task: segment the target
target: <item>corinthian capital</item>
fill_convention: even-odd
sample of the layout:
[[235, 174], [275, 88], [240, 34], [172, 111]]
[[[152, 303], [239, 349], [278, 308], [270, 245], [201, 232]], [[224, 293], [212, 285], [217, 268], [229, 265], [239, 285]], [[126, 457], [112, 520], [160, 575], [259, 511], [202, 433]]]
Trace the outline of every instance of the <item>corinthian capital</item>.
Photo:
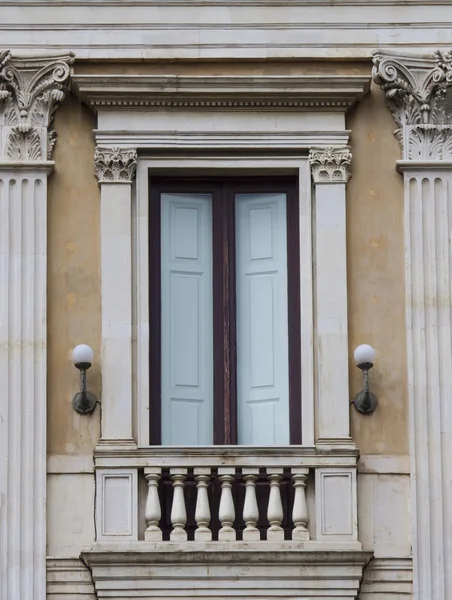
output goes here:
[[113, 148], [101, 147], [97, 147], [95, 153], [95, 167], [96, 175], [100, 183], [125, 183], [132, 182], [135, 174], [137, 162], [137, 152], [135, 148], [121, 148], [117, 147]]
[[395, 134], [402, 146], [404, 159], [419, 160], [452, 160], [452, 154], [452, 53], [438, 51], [430, 55], [401, 56], [388, 51], [374, 51], [373, 56], [373, 79], [385, 92], [388, 106], [398, 126]]
[[312, 176], [315, 183], [346, 183], [350, 177], [351, 156], [350, 148], [348, 146], [341, 148], [334, 148], [330, 147], [322, 148], [311, 148], [309, 155], [309, 160], [311, 167]]
[[43, 57], [14, 58], [9, 51], [1, 51], [0, 56], [0, 123], [2, 134], [1, 160], [34, 161], [50, 159], [56, 139], [56, 132], [50, 130], [56, 109], [65, 96], [72, 72], [74, 57], [71, 53], [64, 55], [47, 55]]

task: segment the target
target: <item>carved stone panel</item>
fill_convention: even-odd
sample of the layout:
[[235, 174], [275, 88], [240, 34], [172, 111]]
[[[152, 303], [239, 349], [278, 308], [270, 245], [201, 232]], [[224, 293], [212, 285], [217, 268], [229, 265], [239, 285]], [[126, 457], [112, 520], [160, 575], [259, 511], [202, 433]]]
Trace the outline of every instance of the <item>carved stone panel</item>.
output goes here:
[[452, 160], [452, 53], [439, 51], [431, 55], [422, 55], [402, 56], [386, 51], [375, 51], [374, 56], [373, 79], [385, 92], [388, 106], [398, 126], [395, 134], [402, 146], [403, 158], [407, 160]]
[[101, 147], [97, 147], [95, 153], [95, 167], [96, 175], [100, 183], [127, 183], [132, 181], [135, 175], [137, 163], [137, 151], [133, 148], [121, 148], [117, 147], [113, 148]]
[[349, 179], [351, 174], [350, 171], [352, 155], [348, 146], [341, 148], [334, 148], [330, 147], [322, 148], [311, 148], [309, 158], [314, 183], [346, 183]]
[[56, 140], [56, 132], [50, 129], [56, 109], [64, 98], [72, 72], [73, 54], [48, 56], [39, 58], [13, 58], [8, 50], [0, 53], [0, 125], [2, 133], [1, 159], [8, 161], [44, 161], [50, 159]]

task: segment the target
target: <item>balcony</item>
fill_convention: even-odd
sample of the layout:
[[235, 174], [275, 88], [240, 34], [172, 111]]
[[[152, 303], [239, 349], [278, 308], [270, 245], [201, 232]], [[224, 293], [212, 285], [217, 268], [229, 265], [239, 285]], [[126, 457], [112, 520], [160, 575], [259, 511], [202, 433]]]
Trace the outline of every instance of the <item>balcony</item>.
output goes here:
[[301, 447], [230, 447], [154, 447], [128, 450], [100, 447], [96, 455], [96, 516], [97, 544], [81, 557], [91, 569], [99, 598], [122, 598], [126, 583], [138, 590], [127, 597], [154, 598], [200, 597], [207, 598], [267, 598], [282, 597], [293, 598], [355, 598], [364, 566], [371, 557], [362, 551], [357, 535], [356, 472], [357, 451], [353, 449], [325, 450]]

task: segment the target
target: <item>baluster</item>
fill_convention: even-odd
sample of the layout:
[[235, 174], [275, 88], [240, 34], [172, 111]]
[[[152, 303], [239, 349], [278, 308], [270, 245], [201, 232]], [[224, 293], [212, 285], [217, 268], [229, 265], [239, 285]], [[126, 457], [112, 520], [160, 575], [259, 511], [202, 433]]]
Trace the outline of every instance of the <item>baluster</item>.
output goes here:
[[308, 509], [306, 499], [306, 485], [309, 472], [309, 468], [292, 468], [291, 470], [294, 489], [295, 490], [292, 516], [294, 527], [292, 534], [292, 539], [298, 541], [309, 540], [310, 536], [307, 527], [309, 519]]
[[219, 480], [221, 481], [221, 496], [219, 510], [219, 517], [221, 525], [218, 536], [219, 541], [232, 541], [236, 540], [236, 532], [233, 527], [235, 519], [235, 511], [232, 493], [232, 483], [234, 480], [235, 468], [222, 467], [218, 469]]
[[211, 517], [207, 490], [211, 474], [211, 468], [195, 468], [194, 470], [195, 480], [197, 484], [197, 496], [195, 514], [195, 520], [197, 524], [197, 528], [194, 535], [195, 541], [212, 541], [212, 533], [209, 527]]
[[184, 494], [184, 483], [187, 473], [187, 468], [170, 468], [170, 475], [173, 482], [173, 499], [171, 513], [171, 521], [173, 528], [170, 534], [170, 541], [187, 541], [187, 533], [185, 529], [187, 518]]
[[267, 531], [267, 540], [269, 541], [284, 540], [284, 531], [281, 525], [283, 518], [283, 510], [280, 489], [280, 483], [283, 473], [283, 468], [266, 468], [267, 474], [270, 484], [270, 490], [267, 516], [270, 526]]
[[258, 480], [259, 470], [258, 468], [243, 468], [242, 472], [246, 487], [245, 490], [245, 498], [243, 512], [243, 519], [245, 523], [245, 529], [243, 532], [243, 541], [253, 541], [260, 540], [260, 532], [257, 527], [259, 517], [259, 513], [256, 495], [256, 481]]
[[148, 526], [145, 532], [145, 541], [162, 541], [162, 532], [159, 526], [159, 524], [161, 517], [161, 510], [158, 492], [158, 488], [161, 475], [161, 468], [155, 467], [149, 467], [144, 470], [146, 479], [148, 483], [148, 491], [145, 510], [145, 518]]

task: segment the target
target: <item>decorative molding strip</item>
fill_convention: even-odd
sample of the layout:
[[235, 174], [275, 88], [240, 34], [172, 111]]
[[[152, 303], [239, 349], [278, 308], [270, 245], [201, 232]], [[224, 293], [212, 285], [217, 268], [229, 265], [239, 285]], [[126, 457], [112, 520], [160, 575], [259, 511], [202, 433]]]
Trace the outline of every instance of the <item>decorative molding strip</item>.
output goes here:
[[331, 131], [233, 131], [171, 131], [156, 131], [146, 130], [118, 131], [112, 130], [98, 130], [94, 131], [97, 144], [102, 147], [132, 147], [142, 149], [143, 153], [151, 151], [154, 159], [156, 149], [186, 150], [191, 149], [201, 150], [243, 148], [273, 150], [295, 150], [297, 154], [301, 150], [307, 152], [311, 147], [322, 146], [343, 147], [349, 142], [350, 131], [345, 130]]
[[89, 569], [79, 558], [47, 557], [47, 600], [88, 600], [95, 600], [96, 596], [93, 583]]
[[347, 183], [351, 175], [350, 171], [352, 155], [349, 146], [341, 148], [334, 148], [330, 147], [324, 148], [311, 148], [309, 155], [309, 161], [311, 166], [312, 176], [315, 184], [322, 183]]
[[374, 51], [373, 79], [385, 91], [388, 106], [398, 126], [395, 134], [402, 146], [404, 160], [452, 160], [452, 154], [452, 52], [439, 50], [431, 55], [403, 56], [387, 51]]
[[371, 560], [365, 569], [359, 596], [360, 600], [372, 600], [376, 597], [384, 596], [390, 598], [401, 598], [412, 599], [413, 587], [412, 581], [413, 573], [412, 559], [409, 557], [379, 557]]
[[113, 148], [97, 147], [95, 151], [95, 170], [99, 183], [131, 183], [135, 175], [137, 163], [137, 152], [135, 148], [121, 148], [117, 147]]
[[201, 76], [197, 77], [177, 76], [157, 76], [137, 74], [123, 75], [92, 75], [82, 74], [74, 76], [73, 82], [75, 91], [84, 102], [94, 110], [113, 107], [126, 109], [136, 107], [156, 109], [167, 108], [180, 108], [199, 110], [300, 110], [320, 110], [326, 108], [342, 112], [352, 106], [370, 90], [370, 77], [362, 76], [258, 76]]
[[[97, 6], [101, 7], [116, 6], [160, 7], [168, 6], [183, 7], [192, 6], [196, 7], [217, 6], [223, 7], [236, 6], [280, 7], [284, 5], [302, 7], [331, 7], [331, 0], [285, 0], [240, 0], [125, 0], [8, 0], [2, 0], [2, 4], [6, 6], [49, 6], [53, 8], [57, 6], [68, 7], [88, 7]], [[425, 5], [426, 0], [335, 0], [335, 8], [354, 6], [408, 6]], [[429, 0], [429, 6], [450, 6], [450, 0]]]
[[9, 50], [0, 53], [0, 125], [2, 132], [3, 146], [0, 154], [5, 160], [18, 161], [33, 161], [50, 160], [56, 140], [56, 131], [48, 131], [58, 106], [64, 98], [72, 73], [73, 53], [36, 58], [13, 58]]

